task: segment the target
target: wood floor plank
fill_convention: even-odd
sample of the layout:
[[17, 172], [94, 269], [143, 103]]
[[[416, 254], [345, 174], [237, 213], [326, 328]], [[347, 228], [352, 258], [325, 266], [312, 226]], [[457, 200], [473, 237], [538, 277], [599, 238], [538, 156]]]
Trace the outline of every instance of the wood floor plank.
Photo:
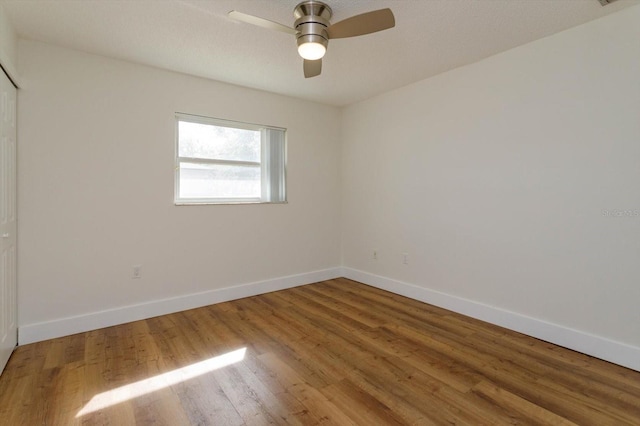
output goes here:
[[[290, 392], [287, 382], [282, 380], [282, 376], [278, 375], [278, 371], [266, 364], [258, 357], [253, 357], [249, 356], [245, 364], [262, 383], [266, 388], [270, 390], [279, 401], [289, 409], [291, 415], [294, 419], [290, 421], [287, 419], [290, 423], [297, 422], [304, 425], [321, 423], [321, 419], [317, 416], [315, 412], [311, 412], [300, 400], [297, 394]], [[287, 364], [291, 365], [288, 358], [285, 357]], [[297, 371], [297, 367], [292, 367]]]
[[284, 424], [284, 422], [278, 420], [278, 416], [272, 416], [271, 411], [263, 401], [259, 399], [254, 390], [238, 376], [237, 372], [230, 370], [222, 370], [215, 373], [216, 379], [220, 385], [225, 395], [230, 401], [243, 420], [247, 425], [262, 424]]
[[[0, 378], [0, 424], [5, 425], [219, 425], [441, 425], [445, 424], [640, 425], [640, 373], [492, 325], [346, 279], [336, 279], [299, 287], [18, 347]], [[241, 350], [243, 359], [225, 358]]]
[[584, 404], [592, 407], [598, 411], [602, 411], [606, 403], [606, 409], [620, 418], [630, 422], [636, 419], [640, 419], [640, 393], [636, 392], [634, 388], [628, 389], [624, 392], [620, 392], [620, 387], [603, 382], [593, 375], [586, 376], [573, 368], [568, 369], [556, 364], [554, 358], [548, 358], [544, 359], [519, 350], [513, 350], [511, 346], [503, 344], [498, 347], [493, 340], [474, 335], [469, 338], [469, 343], [475, 347], [482, 347], [494, 356], [507, 356], [518, 368], [529, 371], [538, 376], [538, 383], [562, 393], [573, 394]]
[[[490, 381], [496, 383], [503, 388], [548, 410], [558, 413], [562, 417], [570, 419], [580, 424], [607, 424], [611, 421], [622, 422], [619, 424], [627, 424], [629, 420], [619, 419], [614, 410], [601, 410], [603, 403], [592, 398], [587, 404], [580, 392], [566, 392], [566, 388], [561, 389], [559, 384], [546, 380], [536, 372], [529, 369], [520, 367], [509, 358], [510, 353], [502, 351], [499, 356], [486, 351], [492, 352], [487, 346], [475, 345], [471, 344], [464, 346], [457, 342], [441, 336], [432, 335], [427, 344], [433, 350], [448, 354], [462, 364], [475, 369]], [[401, 326], [397, 328], [408, 334], [416, 333], [410, 327]], [[631, 413], [631, 419], [635, 416]]]
[[174, 385], [174, 390], [180, 401], [182, 407], [182, 411], [188, 416], [190, 424], [201, 425], [213, 425], [217, 423], [232, 426], [240, 426], [244, 424], [244, 421], [222, 389], [215, 377], [208, 375], [201, 377], [195, 378], [187, 382]]
[[401, 425], [406, 424], [401, 417], [397, 415], [394, 411], [368, 393], [353, 384], [350, 380], [344, 379], [337, 383], [324, 387], [321, 391], [325, 397], [358, 424], [383, 425]]
[[570, 421], [538, 406], [503, 389], [497, 386], [484, 381], [474, 386], [473, 391], [485, 397], [490, 399], [499, 405], [513, 409], [523, 414], [531, 421], [542, 424], [561, 426], [577, 426], [577, 424]]
[[307, 383], [302, 376], [277, 356], [270, 353], [259, 355], [260, 360], [272, 370], [276, 373], [277, 379], [289, 393], [296, 395], [296, 397], [307, 409], [311, 413], [323, 423], [339, 425], [354, 425], [355, 423], [332, 403], [317, 389]]

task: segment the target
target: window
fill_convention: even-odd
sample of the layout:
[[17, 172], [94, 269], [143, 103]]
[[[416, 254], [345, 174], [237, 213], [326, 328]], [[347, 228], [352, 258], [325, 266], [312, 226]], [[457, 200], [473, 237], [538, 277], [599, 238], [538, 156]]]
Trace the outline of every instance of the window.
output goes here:
[[277, 203], [286, 202], [285, 187], [285, 160], [286, 156], [285, 129], [182, 114], [176, 114], [177, 128], [176, 141], [177, 139], [175, 204], [250, 203]]

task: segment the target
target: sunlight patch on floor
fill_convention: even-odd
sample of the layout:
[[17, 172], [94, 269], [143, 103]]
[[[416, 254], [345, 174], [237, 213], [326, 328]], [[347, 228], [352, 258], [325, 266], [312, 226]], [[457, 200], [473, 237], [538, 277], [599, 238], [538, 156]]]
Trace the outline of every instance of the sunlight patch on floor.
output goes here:
[[165, 373], [101, 393], [96, 395], [77, 413], [76, 418], [148, 394], [194, 378], [224, 367], [241, 361], [244, 359], [246, 348], [242, 348], [201, 362], [196, 363]]

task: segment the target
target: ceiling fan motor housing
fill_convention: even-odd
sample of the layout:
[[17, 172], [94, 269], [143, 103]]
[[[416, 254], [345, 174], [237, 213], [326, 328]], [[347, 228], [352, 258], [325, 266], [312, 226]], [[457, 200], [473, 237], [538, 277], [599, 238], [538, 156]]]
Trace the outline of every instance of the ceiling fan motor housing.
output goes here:
[[326, 29], [329, 25], [332, 14], [330, 7], [324, 3], [312, 0], [308, 0], [297, 5], [294, 10], [294, 16], [296, 19], [294, 26], [298, 32], [297, 43], [299, 46], [305, 43], [321, 43], [326, 49], [329, 37]]

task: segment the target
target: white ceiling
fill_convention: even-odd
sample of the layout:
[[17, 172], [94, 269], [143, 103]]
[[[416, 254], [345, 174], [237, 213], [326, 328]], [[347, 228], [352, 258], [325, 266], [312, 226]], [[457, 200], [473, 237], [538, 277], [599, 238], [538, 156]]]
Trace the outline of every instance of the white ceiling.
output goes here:
[[396, 18], [396, 28], [357, 38], [332, 40], [324, 60], [322, 76], [305, 80], [302, 71], [302, 60], [297, 54], [294, 36], [233, 21], [226, 16], [231, 9], [290, 25], [294, 22], [292, 11], [299, 0], [52, 0], [45, 1], [0, 0], [19, 36], [93, 53], [221, 81], [334, 105], [345, 105], [403, 86], [589, 21], [629, 6], [640, 4], [640, 0], [619, 0], [603, 8], [597, 0], [324, 0], [334, 10], [333, 23], [356, 14], [387, 7], [392, 9]]

